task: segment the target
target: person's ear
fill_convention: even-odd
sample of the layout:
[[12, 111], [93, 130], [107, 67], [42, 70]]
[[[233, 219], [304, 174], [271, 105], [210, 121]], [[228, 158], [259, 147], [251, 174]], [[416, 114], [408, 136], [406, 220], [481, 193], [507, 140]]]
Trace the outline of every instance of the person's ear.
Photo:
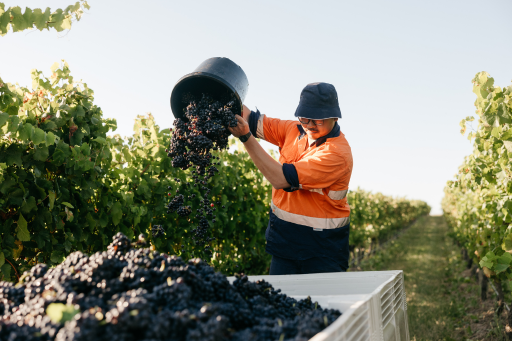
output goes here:
[[334, 118], [334, 122], [337, 122], [338, 120], [338, 118]]

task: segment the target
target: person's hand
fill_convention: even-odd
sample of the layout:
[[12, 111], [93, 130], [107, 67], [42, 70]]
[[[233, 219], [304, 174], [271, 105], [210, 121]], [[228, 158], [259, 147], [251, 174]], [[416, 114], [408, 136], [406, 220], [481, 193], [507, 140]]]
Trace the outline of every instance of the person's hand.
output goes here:
[[234, 135], [232, 136], [239, 137], [248, 134], [250, 130], [247, 121], [242, 118], [241, 116], [237, 115], [236, 116], [238, 123], [239, 124], [235, 127], [228, 127], [228, 130]]

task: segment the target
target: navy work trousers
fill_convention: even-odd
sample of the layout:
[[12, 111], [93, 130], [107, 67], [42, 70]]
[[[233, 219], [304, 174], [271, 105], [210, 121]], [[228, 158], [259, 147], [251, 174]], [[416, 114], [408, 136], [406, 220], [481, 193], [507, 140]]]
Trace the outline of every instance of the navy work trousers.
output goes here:
[[316, 257], [303, 260], [295, 260], [287, 259], [275, 256], [272, 256], [272, 259], [270, 269], [270, 275], [284, 275], [303, 274], [318, 273], [341, 272], [345, 271], [340, 265], [330, 258], [324, 257]]

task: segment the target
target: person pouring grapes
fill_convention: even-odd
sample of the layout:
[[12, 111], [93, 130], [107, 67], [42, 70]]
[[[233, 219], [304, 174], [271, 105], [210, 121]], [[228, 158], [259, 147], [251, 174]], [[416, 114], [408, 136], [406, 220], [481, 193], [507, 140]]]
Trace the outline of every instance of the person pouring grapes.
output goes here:
[[[295, 113], [298, 121], [271, 118], [257, 111], [252, 111], [243, 105], [242, 118], [237, 114], [238, 126], [229, 129], [232, 134], [240, 139], [256, 166], [272, 185], [272, 198], [269, 223], [266, 232], [266, 250], [272, 257], [269, 275], [301, 274], [347, 271], [349, 255], [350, 209], [346, 196], [348, 191], [353, 165], [351, 149], [337, 122], [342, 116], [339, 106], [337, 93], [333, 85], [321, 82], [308, 84], [301, 92], [300, 101]], [[280, 154], [279, 162], [275, 161], [261, 146], [255, 138], [260, 138], [279, 147]]]

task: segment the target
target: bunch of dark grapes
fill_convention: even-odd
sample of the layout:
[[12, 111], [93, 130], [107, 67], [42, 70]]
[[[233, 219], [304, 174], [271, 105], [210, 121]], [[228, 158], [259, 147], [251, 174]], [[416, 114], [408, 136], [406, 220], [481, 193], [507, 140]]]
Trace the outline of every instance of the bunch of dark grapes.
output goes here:
[[117, 233], [113, 238], [113, 242], [106, 248], [112, 253], [123, 253], [130, 249], [131, 248], [131, 244], [130, 239], [123, 234], [121, 233]]
[[153, 238], [158, 238], [164, 235], [164, 230], [162, 226], [160, 225], [153, 225], [151, 229], [152, 234]]
[[186, 216], [190, 215], [192, 211], [190, 206], [185, 206], [184, 203], [185, 199], [183, 195], [181, 193], [180, 195], [176, 195], [167, 206], [168, 210], [171, 212], [177, 212], [178, 215], [183, 217]]
[[[195, 258], [185, 263], [180, 257], [171, 256], [144, 248], [134, 249], [127, 241], [127, 237], [118, 232], [106, 252], [99, 252], [89, 256], [76, 252], [69, 255], [63, 263], [52, 269], [41, 263], [24, 273], [17, 286], [7, 282], [0, 282], [0, 340], [116, 341], [151, 340], [200, 341], [230, 340], [234, 341], [307, 340], [335, 321], [341, 314], [338, 310], [323, 309], [309, 298], [298, 301], [283, 294], [264, 281], [250, 282], [246, 276], [240, 275], [231, 285], [224, 275], [217, 273], [204, 261]], [[72, 312], [67, 320], [45, 314], [56, 306], [64, 307]], [[139, 236], [139, 242], [144, 242], [144, 236]]]
[[[203, 198], [196, 210], [195, 216], [198, 220], [197, 226], [192, 230], [194, 234], [193, 239], [197, 245], [203, 247], [203, 251], [207, 259], [212, 258], [212, 252], [208, 243], [214, 239], [210, 237], [208, 220], [215, 224], [214, 205], [209, 199], [210, 190], [207, 183], [219, 170], [214, 166], [216, 158], [210, 151], [222, 150], [228, 148], [228, 139], [230, 133], [227, 127], [235, 127], [238, 123], [232, 108], [235, 104], [233, 97], [218, 101], [205, 94], [199, 99], [187, 93], [183, 98], [184, 103], [188, 104], [184, 114], [187, 120], [177, 118], [174, 122], [174, 132], [171, 139], [170, 147], [167, 151], [172, 160], [172, 166], [185, 170], [195, 166], [193, 173], [193, 185], [203, 192]], [[182, 217], [190, 215], [192, 211], [191, 206], [186, 206], [184, 194], [176, 194], [167, 205], [168, 212], [175, 212]], [[179, 183], [179, 178], [174, 180]], [[186, 199], [194, 199], [190, 197]]]

